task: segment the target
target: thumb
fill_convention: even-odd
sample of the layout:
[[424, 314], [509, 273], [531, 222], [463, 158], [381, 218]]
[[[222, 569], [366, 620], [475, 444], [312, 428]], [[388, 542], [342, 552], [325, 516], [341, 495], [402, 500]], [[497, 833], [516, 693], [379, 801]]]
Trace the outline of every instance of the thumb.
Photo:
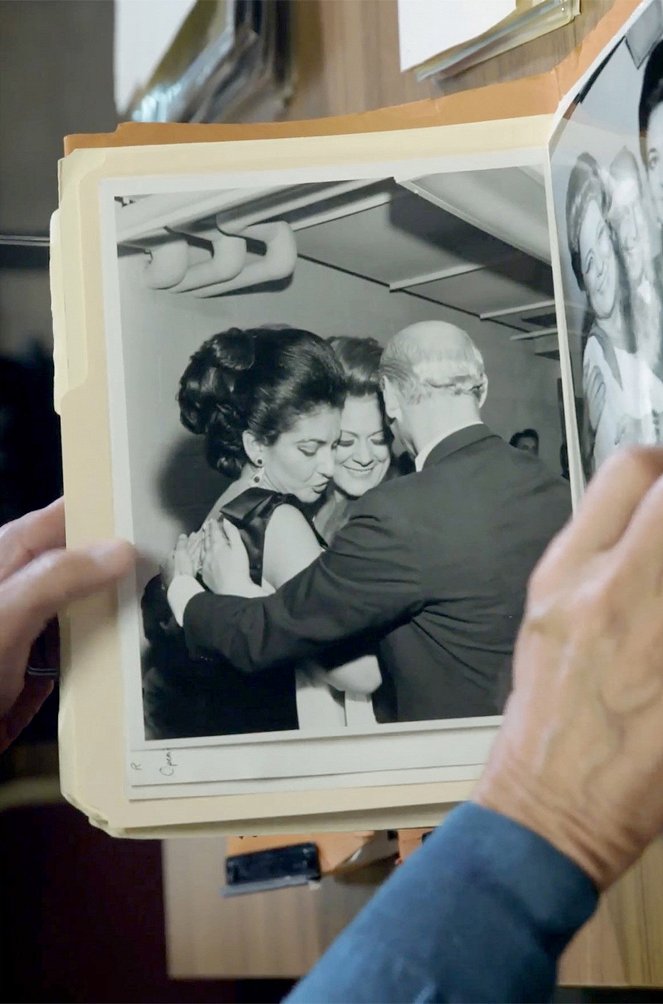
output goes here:
[[11, 597], [3, 610], [14, 608], [14, 616], [32, 616], [35, 621], [48, 621], [62, 608], [71, 602], [95, 593], [116, 583], [131, 569], [135, 560], [135, 550], [128, 542], [120, 540], [102, 542], [77, 549], [58, 549], [45, 552], [12, 576], [4, 585]]

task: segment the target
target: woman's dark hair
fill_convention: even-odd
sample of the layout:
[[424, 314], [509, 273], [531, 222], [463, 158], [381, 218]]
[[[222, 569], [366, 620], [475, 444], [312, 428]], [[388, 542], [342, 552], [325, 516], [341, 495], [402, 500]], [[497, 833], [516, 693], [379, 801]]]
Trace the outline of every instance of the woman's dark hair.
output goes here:
[[608, 196], [600, 174], [598, 162], [588, 153], [583, 153], [577, 160], [571, 172], [567, 188], [566, 205], [566, 220], [568, 243], [572, 267], [580, 289], [584, 291], [585, 287], [581, 265], [580, 242], [580, 232], [584, 216], [590, 201], [595, 201], [602, 216], [607, 220], [608, 204]]
[[193, 354], [181, 378], [178, 396], [182, 424], [193, 433], [205, 435], [206, 458], [211, 466], [229, 477], [237, 477], [247, 460], [241, 435], [248, 429], [258, 441], [268, 445], [273, 443], [301, 417], [323, 406], [342, 408], [346, 387], [342, 369], [331, 348], [322, 338], [310, 332], [290, 327], [259, 327], [248, 329], [232, 328], [211, 337]]
[[659, 42], [652, 51], [648, 59], [644, 72], [638, 111], [638, 117], [641, 155], [644, 165], [647, 166], [646, 136], [650, 118], [654, 110], [663, 100], [663, 42]]
[[391, 444], [393, 437], [385, 412], [379, 377], [379, 367], [384, 347], [373, 337], [334, 336], [327, 339], [341, 365], [345, 379], [347, 395], [353, 397], [376, 396], [382, 417], [386, 442]]
[[379, 366], [383, 348], [376, 339], [369, 337], [333, 336], [327, 340], [340, 363], [345, 377], [347, 395], [360, 397], [371, 394], [380, 394], [379, 373]]

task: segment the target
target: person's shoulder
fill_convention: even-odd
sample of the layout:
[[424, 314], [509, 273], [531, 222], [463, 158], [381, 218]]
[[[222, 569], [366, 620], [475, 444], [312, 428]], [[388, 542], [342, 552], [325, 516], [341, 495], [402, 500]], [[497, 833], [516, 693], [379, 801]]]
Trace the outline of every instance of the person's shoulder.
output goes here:
[[402, 515], [402, 507], [416, 495], [416, 479], [420, 477], [420, 473], [414, 472], [387, 479], [368, 491], [360, 498], [352, 502], [349, 509], [349, 516], [354, 517], [360, 514], [378, 518], [393, 515]]
[[275, 507], [269, 518], [268, 524], [270, 531], [286, 534], [307, 532], [312, 534], [313, 531], [309, 522], [301, 511], [292, 502], [284, 501], [275, 506]]
[[557, 504], [561, 511], [570, 515], [571, 509], [570, 483], [550, 468], [541, 458], [529, 455], [524, 452], [510, 448], [516, 456], [512, 458], [514, 464], [520, 467], [522, 473], [525, 478], [533, 497], [539, 500], [545, 499], [546, 504], [552, 505]]

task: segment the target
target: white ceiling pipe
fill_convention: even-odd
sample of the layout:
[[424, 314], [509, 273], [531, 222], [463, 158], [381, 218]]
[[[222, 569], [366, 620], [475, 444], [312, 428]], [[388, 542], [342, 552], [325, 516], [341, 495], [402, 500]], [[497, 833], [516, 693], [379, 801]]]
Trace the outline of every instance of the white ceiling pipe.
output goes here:
[[[210, 216], [219, 216], [219, 229], [234, 234], [250, 225], [281, 216], [288, 212], [375, 184], [375, 178], [330, 184], [322, 188], [315, 184], [307, 186], [293, 185], [268, 188], [235, 188], [216, 191], [179, 193], [166, 195], [152, 194], [125, 206], [116, 206], [116, 230], [118, 243], [129, 243], [163, 235], [164, 231], [184, 229], [189, 225]], [[256, 207], [256, 203], [270, 197], [269, 205]], [[232, 220], [225, 215], [232, 211]]]
[[182, 279], [170, 288], [171, 293], [191, 292], [214, 284], [232, 279], [239, 275], [246, 265], [248, 254], [246, 240], [241, 237], [221, 234], [211, 241], [211, 249], [204, 261], [190, 265]]
[[147, 262], [143, 274], [144, 281], [148, 288], [157, 289], [163, 289], [171, 287], [179, 283], [186, 273], [189, 266], [189, 246], [186, 240], [182, 238], [169, 241], [146, 251]]
[[218, 295], [253, 286], [289, 278], [293, 275], [297, 260], [297, 248], [294, 235], [286, 222], [280, 221], [248, 228], [244, 231], [242, 236], [264, 242], [266, 246], [266, 254], [249, 261], [237, 276], [224, 282], [217, 283], [192, 291], [192, 295], [199, 297], [206, 297]]

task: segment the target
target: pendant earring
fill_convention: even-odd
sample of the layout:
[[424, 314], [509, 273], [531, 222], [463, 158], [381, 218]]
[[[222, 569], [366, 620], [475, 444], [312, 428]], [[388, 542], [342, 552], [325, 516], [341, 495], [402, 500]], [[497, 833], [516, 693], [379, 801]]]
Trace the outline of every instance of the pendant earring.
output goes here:
[[255, 466], [259, 468], [253, 477], [252, 480], [255, 485], [259, 485], [262, 480], [262, 473], [263, 459], [259, 457], [255, 462]]

